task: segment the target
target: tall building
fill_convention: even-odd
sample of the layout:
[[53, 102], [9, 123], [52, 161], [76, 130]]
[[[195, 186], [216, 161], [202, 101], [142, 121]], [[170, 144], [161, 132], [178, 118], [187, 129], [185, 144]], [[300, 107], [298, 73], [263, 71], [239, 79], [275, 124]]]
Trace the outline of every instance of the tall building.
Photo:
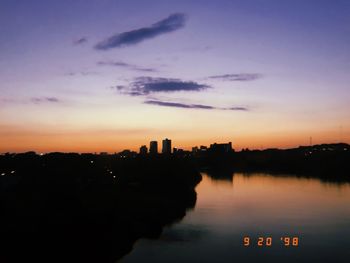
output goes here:
[[158, 154], [158, 145], [157, 141], [151, 141], [150, 144], [150, 154]]
[[171, 140], [170, 140], [166, 138], [166, 140], [165, 138], [162, 142], [162, 153], [165, 154], [171, 154]]
[[148, 151], [148, 149], [146, 145], [144, 145], [140, 147], [140, 152], [138, 152], [142, 155], [147, 155]]

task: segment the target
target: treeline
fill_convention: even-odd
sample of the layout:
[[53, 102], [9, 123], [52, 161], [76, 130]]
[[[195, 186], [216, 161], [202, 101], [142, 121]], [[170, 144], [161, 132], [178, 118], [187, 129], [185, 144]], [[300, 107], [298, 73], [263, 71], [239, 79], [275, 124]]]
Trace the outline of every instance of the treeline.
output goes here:
[[203, 153], [199, 156], [192, 157], [198, 168], [216, 172], [218, 175], [221, 170], [228, 174], [234, 172], [259, 172], [284, 173], [307, 176], [318, 177], [324, 180], [334, 181], [341, 180], [350, 181], [350, 145], [342, 143], [337, 144], [325, 144], [288, 149], [277, 149], [255, 150], [245, 149], [239, 152], [235, 152], [226, 154], [214, 153]]

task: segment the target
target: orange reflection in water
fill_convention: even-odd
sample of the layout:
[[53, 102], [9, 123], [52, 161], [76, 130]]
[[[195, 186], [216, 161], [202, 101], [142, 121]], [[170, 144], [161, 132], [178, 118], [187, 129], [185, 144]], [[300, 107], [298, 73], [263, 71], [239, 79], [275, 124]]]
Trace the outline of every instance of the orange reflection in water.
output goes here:
[[249, 227], [255, 226], [257, 230], [265, 231], [272, 231], [272, 226], [277, 226], [282, 227], [286, 225], [297, 228], [306, 224], [326, 224], [328, 220], [334, 222], [334, 220], [341, 220], [350, 216], [350, 184], [343, 184], [325, 183], [317, 179], [299, 178], [288, 176], [272, 176], [264, 174], [255, 174], [247, 175], [239, 173], [233, 176], [233, 181], [215, 180], [204, 174], [202, 182], [196, 188], [198, 198], [196, 206], [196, 213], [188, 215], [191, 217], [200, 215], [201, 221], [205, 224], [213, 224], [223, 229], [228, 226]]

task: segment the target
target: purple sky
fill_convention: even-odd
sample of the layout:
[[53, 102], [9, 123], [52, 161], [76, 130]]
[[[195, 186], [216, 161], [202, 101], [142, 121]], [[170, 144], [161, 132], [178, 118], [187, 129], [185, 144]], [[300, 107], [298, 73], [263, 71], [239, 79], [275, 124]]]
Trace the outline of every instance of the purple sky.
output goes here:
[[0, 146], [0, 151], [35, 150], [119, 150], [126, 147], [135, 148], [149, 140], [170, 137], [181, 147], [229, 139], [238, 147], [287, 147], [306, 143], [311, 135], [315, 143], [340, 141], [350, 141], [350, 33], [350, 1], [232, 1], [132, 1], [104, 0], [88, 1], [0, 0]]

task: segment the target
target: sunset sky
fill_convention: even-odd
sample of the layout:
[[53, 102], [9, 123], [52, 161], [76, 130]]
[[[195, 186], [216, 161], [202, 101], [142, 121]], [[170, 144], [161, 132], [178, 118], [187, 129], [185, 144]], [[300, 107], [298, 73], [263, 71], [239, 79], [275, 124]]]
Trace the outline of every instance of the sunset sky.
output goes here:
[[152, 140], [161, 140], [166, 137], [171, 138], [174, 146], [187, 149], [193, 146], [232, 141], [234, 149], [279, 147], [284, 148], [309, 144], [310, 135], [313, 143], [350, 142], [350, 1], [296, 0], [235, 1], [231, 0], [200, 1], [178, 0], [174, 1], [96, 0], [51, 0], [0, 0], [0, 152], [19, 152], [33, 150], [40, 152], [59, 151], [96, 152], [102, 151], [117, 152], [127, 148], [135, 150]]

